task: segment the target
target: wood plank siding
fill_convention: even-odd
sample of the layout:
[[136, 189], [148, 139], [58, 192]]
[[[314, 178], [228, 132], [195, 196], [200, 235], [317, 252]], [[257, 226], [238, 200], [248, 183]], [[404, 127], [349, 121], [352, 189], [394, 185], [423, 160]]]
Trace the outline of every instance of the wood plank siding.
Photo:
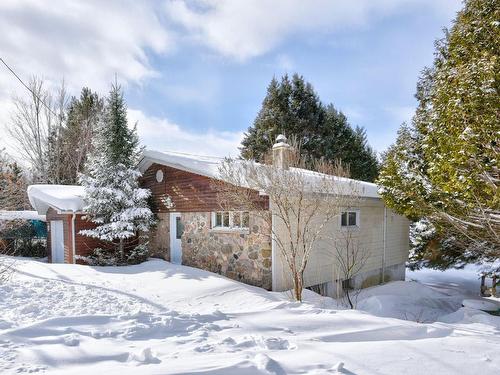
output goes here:
[[[55, 220], [59, 220], [63, 221], [64, 251], [64, 263], [73, 263], [73, 250], [72, 237], [73, 233], [72, 226], [72, 213], [59, 213], [51, 207], [47, 212], [46, 218], [48, 226], [48, 234], [47, 241], [48, 247], [47, 251], [48, 255], [48, 261], [52, 263], [51, 252], [51, 233], [50, 229], [51, 221]], [[77, 214], [75, 220], [75, 251], [76, 255], [83, 256], [87, 256], [96, 248], [109, 248], [110, 245], [100, 240], [79, 234], [80, 230], [95, 228], [95, 224], [83, 219], [84, 215], [82, 214]], [[79, 260], [75, 263], [86, 263]]]
[[[154, 210], [160, 213], [172, 211], [173, 212], [207, 212], [221, 210], [217, 200], [217, 193], [212, 184], [212, 180], [208, 177], [166, 166], [157, 164], [152, 164], [144, 173], [141, 182], [142, 187], [149, 188], [152, 192], [155, 207]], [[269, 206], [267, 196], [261, 196], [255, 191], [255, 199], [261, 203], [266, 210]], [[161, 199], [168, 196], [171, 198], [175, 207], [169, 210], [163, 203]], [[163, 170], [163, 182], [157, 182], [156, 177], [157, 170]]]

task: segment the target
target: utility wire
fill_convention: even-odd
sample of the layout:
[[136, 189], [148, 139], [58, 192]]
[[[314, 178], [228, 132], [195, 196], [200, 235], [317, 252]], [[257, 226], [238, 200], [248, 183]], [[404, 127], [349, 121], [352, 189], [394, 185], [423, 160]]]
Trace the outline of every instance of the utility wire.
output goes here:
[[27, 85], [23, 82], [23, 81], [7, 63], [0, 56], [0, 60], [4, 65], [17, 79], [25, 88], [43, 104], [55, 117], [60, 116], [54, 112], [34, 91]]

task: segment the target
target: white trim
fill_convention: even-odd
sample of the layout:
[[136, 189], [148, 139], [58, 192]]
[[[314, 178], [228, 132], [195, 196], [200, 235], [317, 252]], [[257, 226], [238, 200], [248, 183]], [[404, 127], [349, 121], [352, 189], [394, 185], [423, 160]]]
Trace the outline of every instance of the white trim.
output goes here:
[[[210, 226], [211, 230], [220, 231], [249, 231], [249, 227], [250, 213], [249, 211], [212, 211], [211, 214], [211, 221]], [[240, 226], [234, 226], [234, 215], [238, 214], [240, 218]], [[225, 214], [229, 214], [229, 225], [227, 226], [224, 225], [224, 218]], [[244, 221], [244, 216], [245, 212], [248, 216], [248, 226], [242, 226]], [[221, 213], [221, 226], [216, 225], [217, 221], [217, 214]]]
[[[65, 253], [64, 249], [65, 245], [64, 230], [64, 221], [59, 219], [57, 220], [49, 220], [50, 241], [51, 263], [61, 263], [59, 262], [65, 263]], [[62, 260], [57, 256], [58, 250], [62, 251]], [[58, 242], [62, 239], [62, 244]], [[62, 246], [62, 249], [58, 248]]]
[[384, 204], [384, 208], [383, 229], [383, 247], [382, 268], [382, 283], [386, 282], [385, 281], [385, 274], [386, 258], [387, 238], [387, 208]]
[[76, 258], [75, 260], [76, 254], [76, 242], [75, 237], [76, 233], [75, 226], [76, 213], [74, 212], [73, 211], [72, 218], [72, 259], [72, 263], [75, 264], [76, 262]]
[[[170, 223], [169, 228], [170, 246], [170, 262], [174, 264], [182, 264], [182, 241], [177, 238], [177, 224], [176, 219], [177, 217], [181, 218], [181, 212], [170, 212], [169, 219]], [[179, 254], [175, 255], [180, 255], [180, 259], [175, 259], [176, 261], [174, 262], [174, 255], [173, 257], [174, 244], [177, 245], [178, 243], [178, 248]], [[177, 246], [175, 246], [175, 249], [177, 249]]]
[[276, 273], [277, 273], [276, 268], [276, 251], [275, 228], [275, 216], [272, 212], [271, 221], [271, 262], [272, 262], [271, 266], [272, 286], [271, 290], [276, 291], [277, 278]]

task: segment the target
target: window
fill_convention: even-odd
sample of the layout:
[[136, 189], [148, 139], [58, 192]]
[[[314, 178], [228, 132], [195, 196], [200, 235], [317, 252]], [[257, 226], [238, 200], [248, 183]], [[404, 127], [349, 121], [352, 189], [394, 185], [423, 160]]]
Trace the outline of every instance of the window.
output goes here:
[[183, 234], [184, 229], [184, 225], [182, 222], [180, 217], [176, 217], [176, 239], [181, 239]]
[[342, 212], [341, 217], [341, 228], [359, 227], [359, 211], [353, 210], [349, 210], [351, 211], [346, 211]]
[[212, 228], [231, 229], [247, 229], [249, 226], [249, 212], [241, 211], [220, 211], [212, 213]]

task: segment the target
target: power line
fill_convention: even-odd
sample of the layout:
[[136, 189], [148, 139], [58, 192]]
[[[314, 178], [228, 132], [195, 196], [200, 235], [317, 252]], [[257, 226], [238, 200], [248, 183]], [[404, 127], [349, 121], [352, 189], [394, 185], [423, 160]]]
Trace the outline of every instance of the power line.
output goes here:
[[23, 82], [23, 81], [7, 63], [0, 56], [0, 60], [4, 65], [17, 79], [25, 88], [43, 104], [54, 116], [58, 116], [39, 96], [27, 85]]

